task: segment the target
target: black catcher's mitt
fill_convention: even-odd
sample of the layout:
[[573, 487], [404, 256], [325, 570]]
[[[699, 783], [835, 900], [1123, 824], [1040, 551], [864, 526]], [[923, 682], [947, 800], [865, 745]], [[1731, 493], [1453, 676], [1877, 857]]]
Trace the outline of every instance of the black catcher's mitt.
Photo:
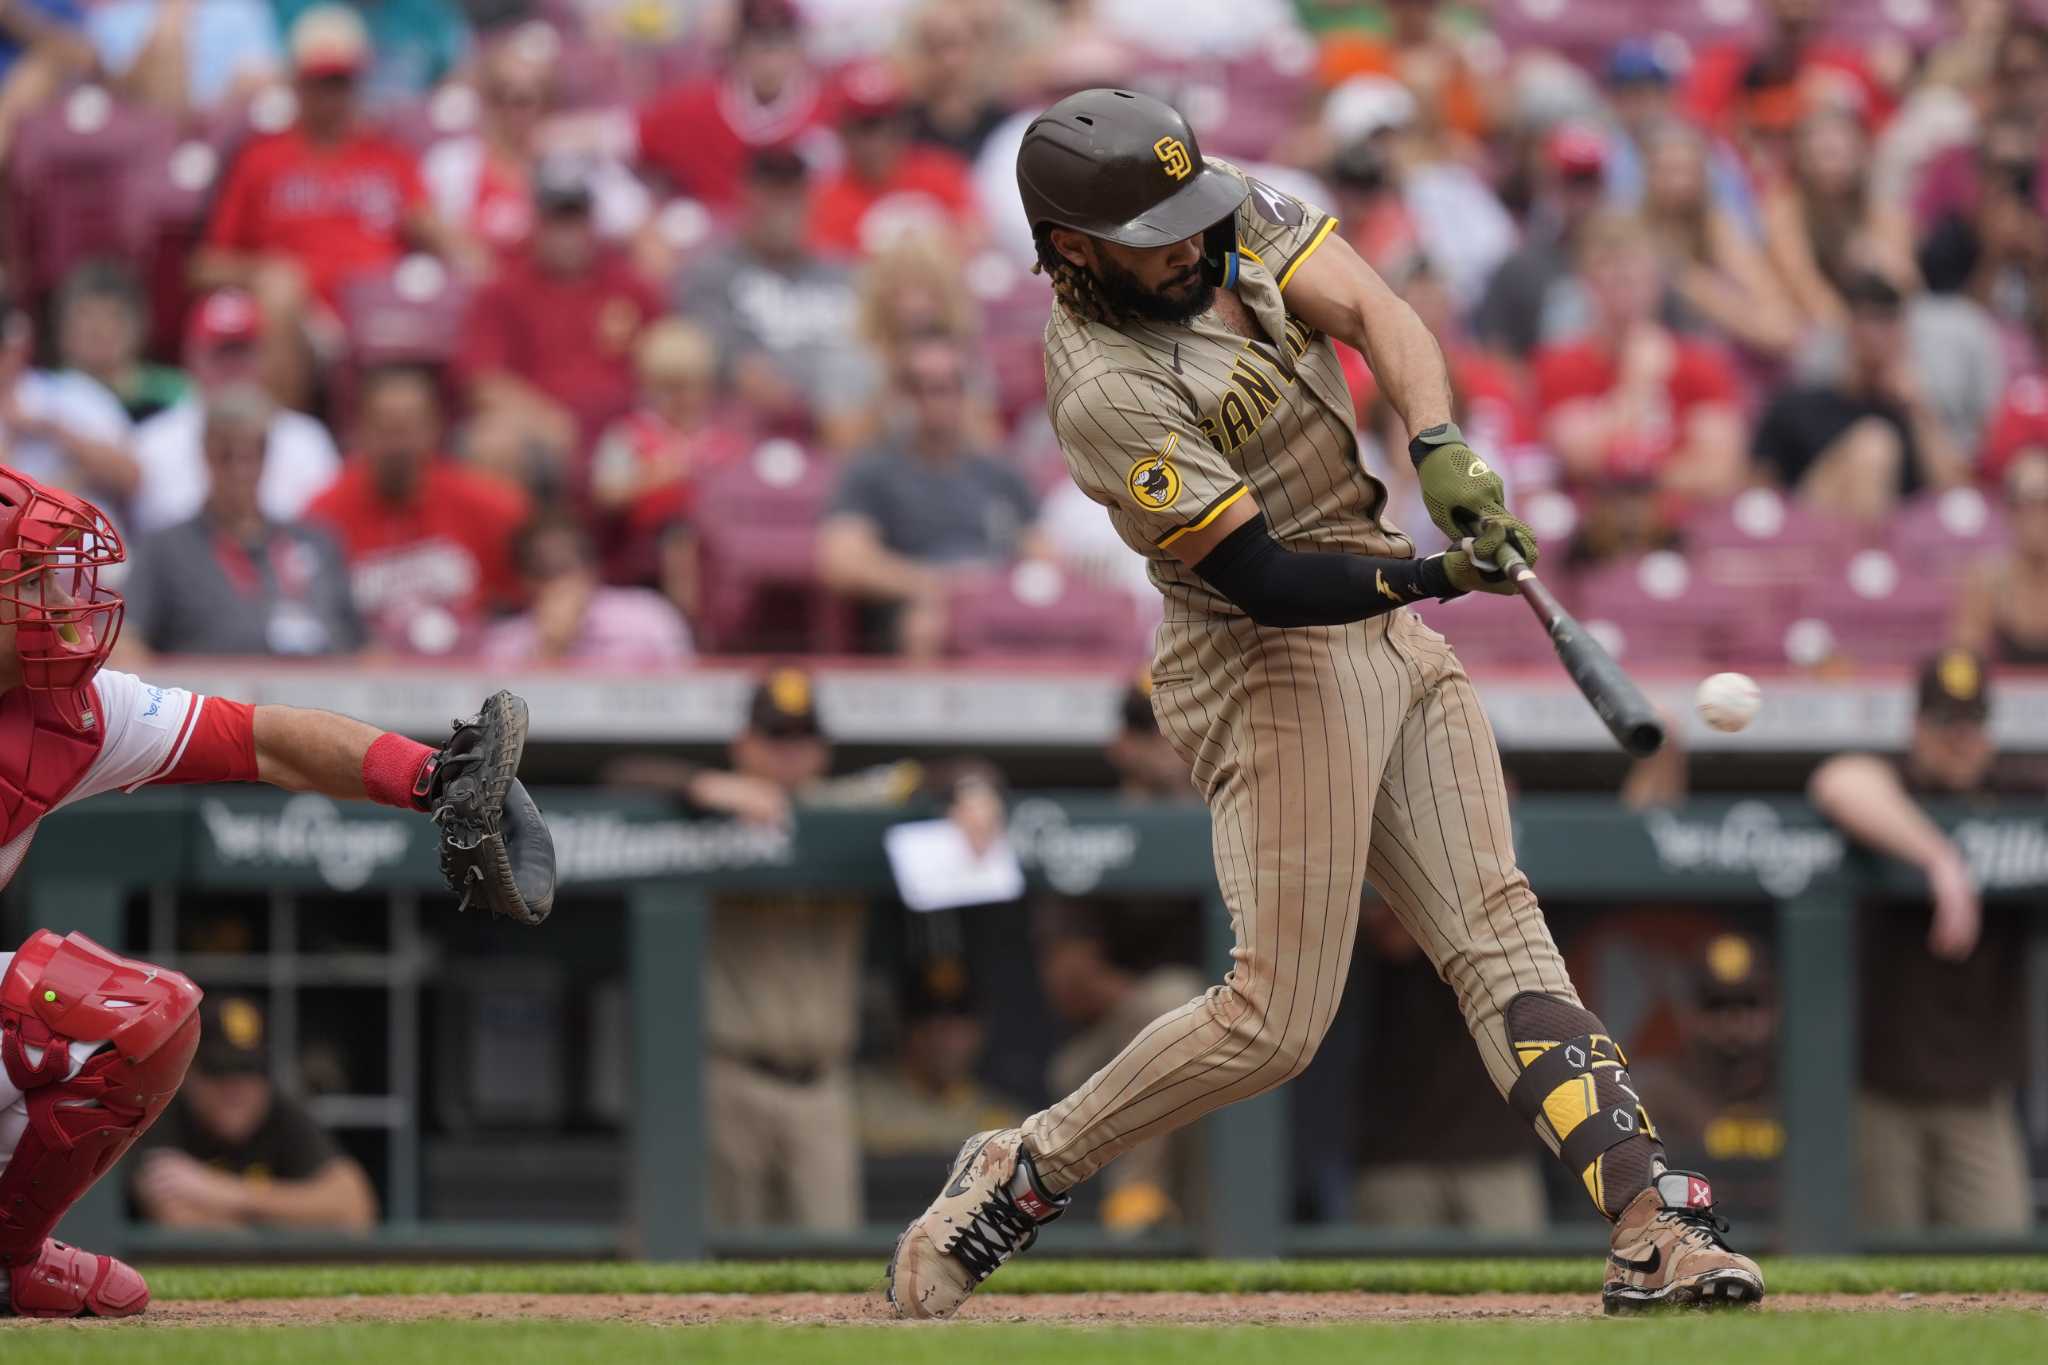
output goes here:
[[556, 860], [551, 835], [537, 807], [516, 776], [527, 733], [528, 714], [525, 702], [507, 690], [488, 697], [475, 717], [456, 721], [451, 739], [438, 751], [429, 769], [427, 808], [440, 831], [439, 858], [441, 871], [465, 912], [473, 902], [488, 906], [492, 913], [529, 925], [539, 925], [551, 911], [556, 888]]

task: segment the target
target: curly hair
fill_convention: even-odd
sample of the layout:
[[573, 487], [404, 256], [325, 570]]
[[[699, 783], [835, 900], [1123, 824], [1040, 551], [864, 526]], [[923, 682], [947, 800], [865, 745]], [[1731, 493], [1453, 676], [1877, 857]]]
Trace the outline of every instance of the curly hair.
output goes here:
[[1092, 273], [1084, 266], [1068, 260], [1052, 245], [1049, 227], [1041, 225], [1034, 232], [1037, 261], [1032, 272], [1048, 275], [1057, 301], [1076, 317], [1113, 326], [1121, 320], [1121, 314], [1109, 304]]

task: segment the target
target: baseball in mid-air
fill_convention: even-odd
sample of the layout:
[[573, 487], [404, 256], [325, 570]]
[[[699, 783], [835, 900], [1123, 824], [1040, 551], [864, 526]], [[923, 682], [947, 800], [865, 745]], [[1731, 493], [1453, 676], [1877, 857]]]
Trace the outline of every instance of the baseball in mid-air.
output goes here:
[[1741, 731], [1754, 719], [1761, 706], [1760, 688], [1754, 679], [1745, 674], [1733, 672], [1723, 672], [1709, 676], [1700, 683], [1696, 693], [1696, 707], [1708, 725], [1717, 730], [1731, 732]]

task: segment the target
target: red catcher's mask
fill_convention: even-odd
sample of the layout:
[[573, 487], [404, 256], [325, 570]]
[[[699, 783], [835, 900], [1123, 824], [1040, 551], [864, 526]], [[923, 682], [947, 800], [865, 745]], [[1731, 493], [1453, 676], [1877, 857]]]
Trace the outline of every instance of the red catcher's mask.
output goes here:
[[118, 534], [101, 510], [72, 494], [46, 487], [12, 469], [0, 465], [0, 622], [14, 625], [25, 687], [49, 695], [63, 717], [75, 729], [86, 728], [83, 688], [104, 663], [118, 635], [125, 609], [121, 595], [97, 582], [100, 570], [124, 562], [126, 552]]

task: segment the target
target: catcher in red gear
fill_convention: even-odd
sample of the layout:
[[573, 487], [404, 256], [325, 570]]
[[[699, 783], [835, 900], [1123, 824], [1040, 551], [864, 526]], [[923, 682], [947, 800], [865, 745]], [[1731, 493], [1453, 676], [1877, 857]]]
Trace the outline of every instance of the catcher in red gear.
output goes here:
[[[99, 576], [125, 557], [119, 534], [93, 504], [0, 466], [0, 887], [16, 872], [44, 814], [89, 796], [156, 783], [251, 781], [338, 798], [366, 799], [429, 813], [441, 828], [442, 866], [458, 893], [524, 923], [539, 923], [553, 903], [553, 854], [545, 826], [515, 774], [525, 735], [525, 705], [507, 692], [493, 696], [440, 751], [337, 714], [191, 694], [102, 667], [121, 625], [122, 600]], [[66, 1210], [134, 1144], [175, 1094], [198, 1043], [200, 990], [180, 973], [122, 958], [84, 937], [39, 930], [15, 953], [0, 953], [0, 1313], [39, 1317], [128, 1316], [147, 1307], [149, 1288], [136, 1270], [111, 1257], [67, 1246], [49, 1236]]]

